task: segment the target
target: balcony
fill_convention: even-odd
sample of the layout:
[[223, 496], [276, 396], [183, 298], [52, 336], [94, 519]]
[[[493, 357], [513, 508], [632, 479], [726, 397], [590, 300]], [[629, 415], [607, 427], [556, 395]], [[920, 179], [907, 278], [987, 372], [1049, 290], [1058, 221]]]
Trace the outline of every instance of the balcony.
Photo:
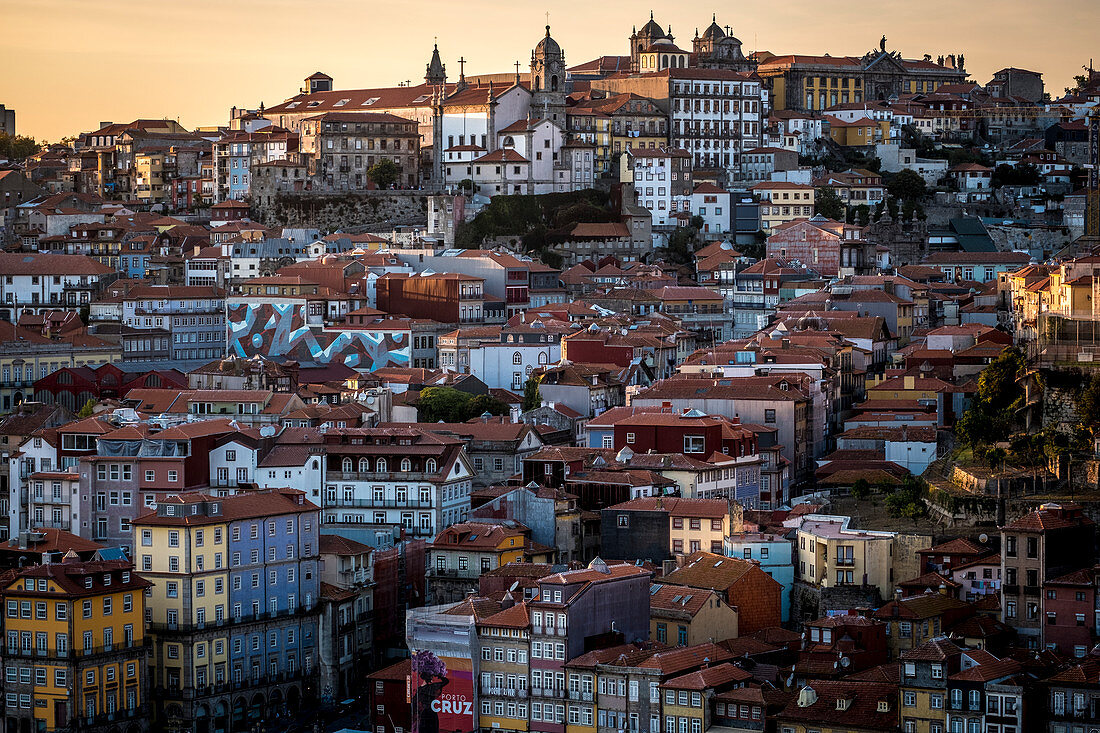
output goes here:
[[1017, 584], [1004, 584], [1002, 587], [1002, 594], [1007, 595], [1018, 596], [1020, 593], [1020, 586]]
[[1037, 596], [1041, 594], [1041, 589], [1039, 586], [1031, 585], [1023, 585], [1023, 591], [1024, 595], [1030, 595]]
[[145, 717], [150, 713], [151, 709], [148, 705], [144, 704], [134, 708], [118, 710], [94, 716], [76, 717], [73, 721], [78, 729], [80, 728], [104, 725], [125, 720], [131, 720], [140, 717]]
[[338, 481], [363, 481], [382, 482], [386, 481], [407, 482], [428, 482], [435, 478], [437, 474], [430, 474], [422, 472], [378, 472], [374, 471], [360, 472], [346, 472], [330, 470], [326, 474], [328, 480], [333, 482]]
[[[338, 499], [334, 501], [326, 500], [323, 505], [324, 509], [345, 507], [354, 508], [362, 508], [429, 509], [433, 508], [433, 503], [430, 499], [426, 501], [414, 498], [404, 500], [392, 499], [382, 499], [378, 500], [370, 499]], [[331, 479], [335, 480], [350, 480], [348, 479]]]

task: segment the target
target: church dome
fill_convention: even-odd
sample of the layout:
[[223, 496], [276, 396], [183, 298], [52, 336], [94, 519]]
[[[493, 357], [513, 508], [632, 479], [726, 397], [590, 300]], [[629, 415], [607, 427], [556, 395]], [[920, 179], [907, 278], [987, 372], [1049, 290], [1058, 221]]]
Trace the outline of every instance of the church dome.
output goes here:
[[708, 28], [703, 32], [702, 37], [704, 39], [717, 41], [726, 38], [726, 33], [716, 22], [716, 18], [712, 16], [712, 22]]
[[651, 12], [650, 20], [644, 25], [639, 34], [640, 36], [644, 36], [652, 38], [661, 38], [665, 37], [665, 33], [659, 24], [654, 21], [652, 11]]
[[558, 43], [550, 36], [550, 26], [547, 24], [545, 37], [539, 41], [535, 48], [535, 54], [545, 56], [543, 57], [561, 55], [561, 49]]

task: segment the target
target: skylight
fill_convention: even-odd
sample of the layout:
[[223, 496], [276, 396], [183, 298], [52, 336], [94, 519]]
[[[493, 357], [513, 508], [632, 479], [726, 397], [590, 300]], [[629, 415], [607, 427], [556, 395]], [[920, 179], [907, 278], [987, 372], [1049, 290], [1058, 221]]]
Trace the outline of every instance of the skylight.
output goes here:
[[345, 99], [341, 99], [332, 106], [336, 107], [341, 107], [346, 105], [350, 100], [346, 98]]
[[379, 101], [379, 97], [372, 97], [374, 98], [370, 98], [363, 102], [361, 106], [369, 106]]
[[300, 102], [295, 101], [288, 104], [288, 109], [292, 109], [295, 108], [300, 105]]
[[413, 100], [413, 104], [415, 104], [423, 102], [429, 99], [431, 95], [420, 95], [420, 96]]

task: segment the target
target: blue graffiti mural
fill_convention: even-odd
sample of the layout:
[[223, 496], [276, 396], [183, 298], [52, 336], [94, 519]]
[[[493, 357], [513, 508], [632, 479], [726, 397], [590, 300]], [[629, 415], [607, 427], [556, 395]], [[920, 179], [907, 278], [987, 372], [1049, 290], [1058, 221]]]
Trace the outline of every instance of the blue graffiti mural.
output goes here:
[[228, 325], [231, 348], [236, 355], [247, 358], [255, 354], [300, 361], [322, 363], [341, 362], [350, 367], [367, 371], [385, 367], [409, 367], [411, 349], [410, 336], [407, 332], [313, 327], [307, 325], [306, 306], [292, 303], [270, 303], [258, 304], [236, 303], [228, 306]]

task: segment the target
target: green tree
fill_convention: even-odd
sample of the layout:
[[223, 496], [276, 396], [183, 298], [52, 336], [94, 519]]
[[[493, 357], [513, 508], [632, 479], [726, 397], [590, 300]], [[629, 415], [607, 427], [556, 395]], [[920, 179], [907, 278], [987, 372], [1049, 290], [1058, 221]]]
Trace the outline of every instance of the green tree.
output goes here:
[[690, 220], [690, 226], [696, 230], [701, 231], [705, 224], [703, 217], [699, 215], [693, 215]]
[[833, 220], [839, 221], [843, 221], [845, 217], [845, 207], [843, 202], [834, 188], [827, 186], [817, 190], [815, 197], [815, 213]]
[[860, 226], [867, 226], [871, 220], [871, 211], [868, 204], [859, 204], [854, 211], [854, 222]]
[[698, 231], [692, 227], [677, 227], [669, 237], [668, 245], [669, 257], [675, 264], [687, 264], [691, 262], [695, 249], [695, 242]]
[[457, 185], [458, 189], [462, 192], [469, 193], [473, 192], [474, 188], [474, 183], [471, 179], [467, 178], [460, 181]]
[[1083, 427], [1091, 433], [1095, 431], [1100, 424], [1100, 374], [1093, 373], [1087, 380], [1084, 386], [1077, 395], [1076, 404], [1078, 416]]
[[17, 160], [22, 160], [34, 154], [40, 149], [40, 145], [36, 142], [34, 138], [20, 135], [11, 135], [0, 132], [0, 159]]
[[956, 423], [955, 434], [961, 443], [976, 448], [1006, 439], [1013, 428], [1013, 416], [1022, 403], [1023, 396], [1017, 385], [1017, 381], [1027, 364], [1022, 353], [1014, 347], [1006, 350], [991, 363], [979, 374], [977, 389], [967, 410]]
[[501, 400], [486, 394], [480, 394], [473, 397], [469, 402], [467, 406], [466, 419], [468, 420], [473, 418], [480, 417], [487, 412], [492, 415], [499, 416], [509, 414], [509, 405]]
[[539, 387], [540, 379], [536, 377], [530, 377], [526, 382], [524, 390], [522, 409], [526, 411], [535, 409], [541, 405], [541, 396]]
[[851, 491], [853, 497], [859, 500], [865, 500], [870, 496], [871, 488], [867, 480], [863, 478], [858, 478], [853, 484]]
[[469, 412], [469, 405], [473, 396], [450, 387], [429, 387], [421, 390], [417, 403], [419, 422], [462, 422], [466, 420]]
[[94, 410], [97, 404], [96, 399], [89, 398], [77, 414], [77, 417], [82, 419], [85, 418], [90, 417], [94, 414]]
[[1000, 164], [994, 170], [991, 180], [991, 186], [996, 189], [1006, 185], [1021, 186], [1029, 186], [1038, 185], [1041, 181], [1041, 173], [1035, 165], [1029, 163], [1025, 163], [1020, 165], [1014, 166], [1007, 164]]
[[367, 176], [379, 189], [386, 189], [396, 183], [400, 175], [400, 169], [394, 161], [388, 158], [383, 158], [367, 170]]
[[887, 189], [891, 195], [905, 202], [916, 202], [926, 195], [926, 184], [923, 178], [914, 171], [906, 169], [894, 175], [887, 185]]

